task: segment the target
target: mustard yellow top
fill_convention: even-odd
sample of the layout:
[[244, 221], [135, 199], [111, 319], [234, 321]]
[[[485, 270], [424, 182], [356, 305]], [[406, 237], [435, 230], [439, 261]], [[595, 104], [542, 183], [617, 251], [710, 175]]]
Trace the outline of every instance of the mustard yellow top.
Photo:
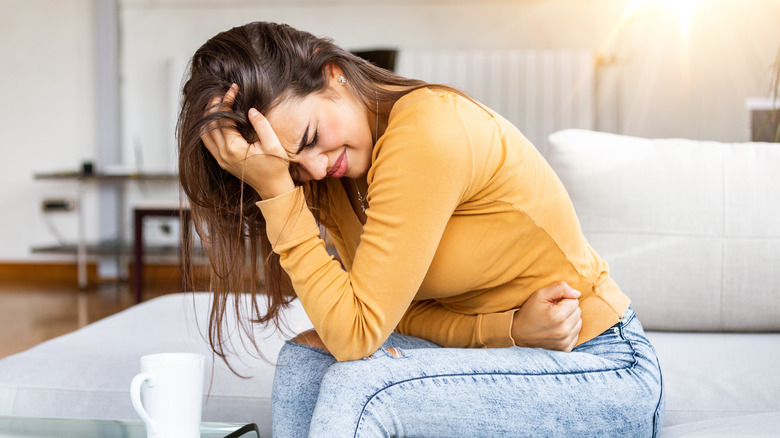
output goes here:
[[267, 234], [307, 314], [324, 343], [338, 360], [351, 360], [368, 356], [381, 346], [393, 330], [424, 338], [448, 347], [502, 347], [514, 345], [510, 335], [513, 314], [535, 290], [563, 280], [579, 292], [583, 323], [577, 344], [590, 340], [617, 322], [630, 302], [608, 275], [608, 266], [587, 243], [566, 190], [536, 148], [508, 121], [455, 93], [425, 88], [412, 92], [397, 101], [390, 113], [388, 127], [375, 146], [368, 176], [366, 223], [362, 227], [339, 180], [328, 181], [335, 228], [327, 230], [347, 270], [327, 252], [317, 224], [307, 207], [301, 188], [258, 204], [267, 222]]

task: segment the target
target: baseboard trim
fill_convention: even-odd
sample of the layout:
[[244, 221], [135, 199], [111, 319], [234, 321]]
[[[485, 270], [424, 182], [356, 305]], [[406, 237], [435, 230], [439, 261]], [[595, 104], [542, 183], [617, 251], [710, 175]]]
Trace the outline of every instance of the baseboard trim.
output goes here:
[[[0, 279], [10, 281], [70, 282], [78, 282], [78, 266], [74, 263], [30, 262], [5, 262], [0, 264]], [[175, 282], [179, 282], [179, 264], [144, 264], [144, 279], [153, 278], [159, 280], [165, 279]], [[116, 281], [116, 279], [106, 278], [98, 276], [96, 263], [87, 263], [87, 275], [88, 283], [92, 284], [103, 281]], [[128, 272], [132, 272], [133, 264], [129, 265]]]
[[[24, 262], [0, 263], [0, 278], [11, 281], [23, 281], [64, 282], [68, 281], [77, 282], [78, 276], [78, 269], [76, 263]], [[87, 274], [89, 282], [93, 282], [97, 281], [97, 266], [94, 262], [87, 265]]]

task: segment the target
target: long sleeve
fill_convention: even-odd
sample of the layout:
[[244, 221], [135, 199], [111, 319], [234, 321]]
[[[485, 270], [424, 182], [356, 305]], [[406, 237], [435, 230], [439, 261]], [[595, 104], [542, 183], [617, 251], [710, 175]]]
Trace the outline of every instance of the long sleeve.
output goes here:
[[475, 134], [468, 132], [463, 114], [451, 110], [453, 97], [445, 95], [433, 105], [443, 105], [441, 109], [423, 113], [429, 120], [417, 113], [405, 115], [403, 111], [394, 115], [386, 133], [374, 148], [374, 161], [368, 175], [369, 183], [367, 219], [351, 269], [348, 273], [327, 253], [316, 223], [306, 205], [301, 189], [258, 204], [266, 220], [269, 239], [284, 268], [291, 278], [294, 288], [316, 330], [337, 360], [353, 360], [372, 354], [397, 326], [422, 284], [448, 221], [457, 207], [466, 198], [474, 172], [470, 139]]
[[514, 345], [511, 335], [511, 325], [516, 309], [498, 313], [469, 315], [450, 311], [440, 303], [434, 300], [413, 301], [396, 330], [400, 333], [423, 338], [445, 347], [462, 348], [495, 348], [508, 347]]
[[[452, 311], [436, 300], [413, 301], [396, 329], [397, 332], [426, 339], [436, 343], [440, 346], [454, 348], [497, 348], [513, 346], [514, 342], [511, 336], [511, 327], [516, 309], [504, 312], [481, 314], [465, 314]], [[340, 229], [334, 226], [328, 229], [328, 238], [339, 253], [345, 265], [351, 268], [356, 242], [353, 247], [346, 243]], [[349, 225], [343, 225], [348, 229]], [[339, 205], [335, 203], [332, 207]]]
[[[433, 299], [412, 302], [395, 331], [408, 335], [428, 339], [443, 347], [460, 348], [499, 348], [515, 345], [511, 335], [512, 322], [516, 309], [504, 312], [480, 314], [466, 314], [453, 311]], [[355, 251], [360, 239], [355, 237], [363, 226], [358, 224], [357, 218], [348, 214], [347, 217], [339, 217], [339, 223], [328, 228], [328, 239], [339, 254], [340, 259], [347, 270], [351, 269]], [[336, 199], [331, 198], [331, 212], [344, 207], [349, 200], [336, 195]], [[342, 227], [347, 235], [342, 234]], [[334, 186], [340, 188], [340, 184]]]

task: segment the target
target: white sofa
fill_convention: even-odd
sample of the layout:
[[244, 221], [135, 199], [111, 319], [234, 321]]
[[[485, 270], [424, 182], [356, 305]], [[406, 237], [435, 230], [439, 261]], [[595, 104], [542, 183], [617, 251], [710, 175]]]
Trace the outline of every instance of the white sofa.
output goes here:
[[766, 143], [731, 144], [680, 139], [645, 139], [579, 130], [564, 130], [550, 136], [545, 155], [568, 190], [585, 233], [593, 247], [609, 262], [612, 276], [632, 300], [632, 305], [656, 348], [662, 368], [667, 405], [663, 436], [780, 436], [780, 258], [780, 144]]
[[[262, 350], [267, 360], [243, 354], [230, 362], [238, 373], [247, 378], [236, 377], [217, 357], [213, 361], [205, 336], [211, 295], [207, 293], [165, 295], [142, 303], [71, 333], [43, 343], [29, 350], [0, 360], [0, 416], [24, 416], [63, 418], [139, 419], [130, 402], [130, 381], [140, 370], [140, 357], [146, 354], [169, 352], [194, 352], [206, 355], [206, 390], [202, 414], [203, 421], [242, 423], [257, 423], [264, 438], [271, 436], [270, 413], [271, 386], [274, 372], [273, 364], [284, 339], [312, 327], [298, 301], [287, 313], [288, 330], [284, 333], [270, 330], [257, 336], [263, 340]], [[236, 350], [242, 351], [239, 341]]]
[[[547, 158], [571, 194], [584, 231], [593, 245], [610, 264], [613, 276], [629, 296], [660, 356], [667, 402], [664, 436], [777, 436], [780, 430], [780, 270], [774, 268], [780, 265], [780, 144], [728, 144], [675, 139], [650, 140], [579, 130], [565, 130], [552, 135], [546, 149]], [[167, 351], [210, 352], [202, 335], [210, 296], [203, 293], [167, 295], [141, 304], [79, 330], [0, 361], [0, 416], [137, 418], [129, 399], [129, 385], [141, 355]], [[206, 371], [212, 384], [202, 412], [205, 421], [254, 422], [270, 437], [270, 390], [274, 366], [262, 360], [243, 355], [237, 370], [251, 378], [237, 378], [218, 360]], [[312, 326], [298, 305], [288, 311], [288, 333], [265, 332], [263, 350], [273, 363], [283, 338]]]

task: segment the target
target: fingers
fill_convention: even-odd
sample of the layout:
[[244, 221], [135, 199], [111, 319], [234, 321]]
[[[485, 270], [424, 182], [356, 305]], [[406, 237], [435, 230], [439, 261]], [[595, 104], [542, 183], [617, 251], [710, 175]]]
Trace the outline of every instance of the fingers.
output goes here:
[[238, 84], [232, 84], [229, 88], [227, 92], [222, 96], [218, 95], [214, 96], [210, 101], [208, 106], [206, 110], [206, 115], [218, 111], [229, 111], [231, 110], [238, 92]]
[[254, 108], [250, 108], [249, 113], [248, 111], [249, 120], [258, 136], [261, 143], [266, 144], [275, 140], [278, 142], [276, 135], [266, 117]]
[[[213, 154], [216, 150], [218, 145], [226, 143], [225, 134], [219, 125], [219, 121], [213, 121], [205, 127], [201, 138], [208, 150]], [[238, 86], [233, 83], [224, 96], [214, 96], [210, 101], [205, 114], [209, 114], [220, 111], [229, 111], [231, 110], [238, 92]]]
[[581, 312], [580, 308], [578, 306], [573, 313], [569, 316], [564, 324], [565, 327], [568, 327], [568, 335], [564, 343], [565, 345], [562, 351], [570, 352], [575, 347], [578, 340], [582, 325]]
[[566, 351], [571, 351], [577, 341], [582, 322], [581, 317], [581, 310], [578, 305], [578, 300], [564, 300], [559, 304], [551, 309], [550, 319], [551, 329], [551, 341], [553, 340], [554, 344], [551, 349]]
[[550, 290], [550, 297], [558, 300], [571, 299], [578, 299], [581, 294], [577, 291], [569, 286], [565, 281], [562, 281], [549, 286]]
[[232, 110], [233, 105], [238, 92], [238, 85], [233, 83], [224, 96], [221, 102], [220, 109], [226, 111]]
[[579, 305], [579, 301], [573, 296], [570, 298], [564, 298], [554, 301], [552, 309], [554, 315], [553, 318], [555, 322], [562, 324], [566, 327], [571, 327], [574, 325], [573, 320], [580, 317], [581, 311]]
[[582, 295], [572, 288], [565, 282], [558, 282], [536, 291], [537, 298], [541, 303], [545, 303], [548, 310], [547, 317], [550, 331], [544, 348], [569, 352], [576, 346], [582, 325], [581, 312], [578, 298]]
[[580, 292], [572, 288], [565, 282], [561, 282], [560, 285], [561, 285], [560, 292], [561, 292], [560, 299], [577, 299], [581, 296]]
[[[248, 118], [258, 137], [258, 141], [262, 146], [264, 150], [272, 154], [284, 159], [289, 162], [294, 163], [300, 162], [300, 158], [297, 154], [289, 153], [283, 148], [276, 134], [267, 118], [255, 108], [250, 108], [248, 112]], [[274, 151], [278, 152], [275, 155]]]
[[258, 110], [254, 108], [250, 108], [248, 114], [250, 122], [258, 135], [271, 133], [273, 132], [268, 121]]
[[[201, 139], [206, 147], [221, 167], [225, 168], [244, 157], [249, 150], [249, 144], [237, 131], [234, 126], [225, 123], [230, 119], [221, 119], [210, 122], [204, 129]], [[222, 96], [214, 96], [210, 101], [205, 113], [210, 114], [217, 112], [227, 112], [231, 111], [238, 93], [239, 89], [236, 84], [232, 84], [226, 93]]]
[[[206, 147], [209, 151], [213, 155], [216, 150], [217, 145], [225, 143], [225, 137], [220, 129], [217, 127], [216, 122], [212, 122], [204, 127], [203, 132], [200, 137]], [[209, 102], [209, 106], [206, 109], [206, 115], [219, 110], [219, 106], [222, 102], [222, 97], [216, 96]]]
[[565, 300], [577, 300], [581, 295], [581, 293], [572, 288], [565, 282], [557, 282], [540, 289], [534, 293], [536, 299], [547, 302], [551, 304], [557, 304]]
[[220, 106], [223, 99], [223, 97], [219, 96], [214, 96], [210, 101], [206, 109], [206, 114], [209, 114], [218, 111]]

